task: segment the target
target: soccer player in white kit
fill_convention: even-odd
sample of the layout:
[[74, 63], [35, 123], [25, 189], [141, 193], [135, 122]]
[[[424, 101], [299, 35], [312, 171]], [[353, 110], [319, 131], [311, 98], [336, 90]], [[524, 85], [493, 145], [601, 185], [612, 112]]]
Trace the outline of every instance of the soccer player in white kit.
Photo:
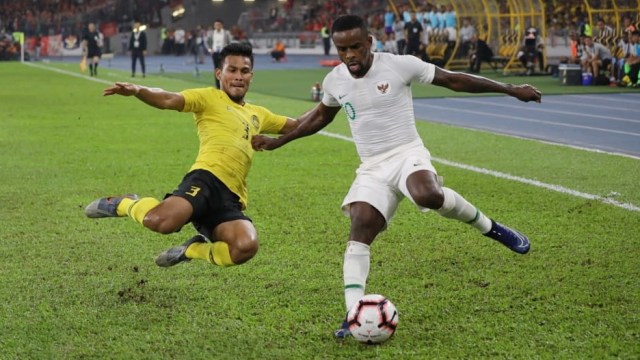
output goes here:
[[[341, 108], [345, 110], [361, 162], [355, 179], [342, 204], [342, 210], [351, 220], [351, 227], [343, 264], [345, 300], [347, 312], [365, 292], [370, 263], [370, 246], [378, 234], [385, 229], [395, 212], [400, 201], [406, 197], [422, 211], [434, 210], [440, 215], [469, 224], [486, 236], [503, 244], [516, 253], [526, 254], [531, 246], [526, 236], [489, 218], [452, 189], [443, 186], [430, 160], [431, 156], [420, 138], [415, 126], [411, 87], [413, 81], [445, 87], [455, 91], [504, 93], [523, 101], [541, 101], [541, 94], [534, 86], [506, 84], [478, 76], [444, 70], [410, 55], [398, 55], [371, 52], [372, 38], [363, 19], [352, 14], [336, 18], [332, 27], [332, 38], [342, 62], [325, 77], [323, 84], [324, 94], [321, 102], [299, 118], [300, 126], [291, 132], [278, 138], [253, 136], [252, 143], [255, 150], [273, 150], [295, 139], [316, 133], [330, 123]], [[346, 320], [334, 335], [340, 339], [350, 335]]]

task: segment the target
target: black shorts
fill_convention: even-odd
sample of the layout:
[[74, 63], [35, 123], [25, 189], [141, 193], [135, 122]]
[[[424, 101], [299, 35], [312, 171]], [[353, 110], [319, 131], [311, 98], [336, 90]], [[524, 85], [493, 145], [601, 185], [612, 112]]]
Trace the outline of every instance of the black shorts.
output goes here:
[[166, 194], [165, 199], [170, 196], [177, 196], [185, 199], [190, 202], [193, 208], [193, 213], [190, 221], [199, 233], [205, 236], [213, 241], [213, 231], [219, 224], [230, 221], [242, 219], [250, 221], [252, 220], [242, 212], [242, 205], [238, 196], [234, 193], [219, 179], [213, 174], [206, 170], [198, 169], [190, 172], [186, 175], [176, 190], [169, 194]]
[[89, 50], [87, 56], [88, 59], [92, 59], [92, 58], [96, 57], [100, 58], [101, 56], [102, 55], [100, 50]]

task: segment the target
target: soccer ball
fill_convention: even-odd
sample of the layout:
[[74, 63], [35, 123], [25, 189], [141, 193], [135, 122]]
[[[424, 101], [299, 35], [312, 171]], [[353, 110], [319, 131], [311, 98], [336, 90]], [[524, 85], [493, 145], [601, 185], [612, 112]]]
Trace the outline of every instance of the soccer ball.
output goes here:
[[383, 342], [390, 338], [394, 333], [398, 324], [399, 317], [396, 308], [392, 302], [384, 296], [376, 294], [369, 294], [359, 299], [349, 312], [347, 316], [347, 320], [350, 332], [355, 339], [363, 343], [370, 344], [378, 344]]

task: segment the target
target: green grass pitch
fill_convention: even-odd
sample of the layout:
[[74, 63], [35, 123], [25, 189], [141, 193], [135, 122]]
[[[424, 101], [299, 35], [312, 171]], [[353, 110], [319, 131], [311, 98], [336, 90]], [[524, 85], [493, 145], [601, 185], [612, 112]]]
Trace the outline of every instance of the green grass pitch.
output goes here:
[[[640, 358], [640, 212], [633, 211], [435, 162], [446, 183], [491, 216], [530, 235], [533, 250], [526, 256], [517, 255], [462, 224], [431, 214], [422, 214], [403, 201], [395, 219], [373, 246], [368, 292], [389, 296], [401, 314], [396, 336], [381, 346], [365, 346], [353, 341], [336, 342], [331, 334], [343, 318], [342, 261], [349, 225], [338, 209], [359, 164], [352, 142], [316, 134], [271, 153], [257, 153], [250, 176], [250, 214], [260, 234], [261, 248], [257, 256], [245, 265], [223, 269], [197, 261], [162, 270], [152, 262], [158, 253], [189, 238], [195, 231], [188, 225], [181, 233], [164, 236], [150, 232], [129, 219], [86, 219], [81, 209], [96, 197], [131, 192], [159, 198], [175, 187], [194, 160], [197, 142], [191, 115], [153, 109], [132, 98], [102, 97], [102, 90], [110, 81], [127, 80], [127, 73], [104, 68], [99, 81], [12, 62], [0, 64], [2, 120], [0, 130], [0, 359], [416, 359], [439, 358], [589, 359]], [[420, 121], [418, 128], [433, 156], [601, 196], [617, 193], [616, 200], [640, 206], [640, 160], [587, 151]], [[296, 117], [314, 104], [306, 100], [310, 84], [326, 70], [307, 72], [258, 71], [248, 100]], [[202, 86], [206, 79], [186, 76], [144, 78], [144, 84], [175, 90]], [[343, 113], [327, 129], [329, 133], [350, 136]], [[77, 65], [46, 65], [77, 74]]]

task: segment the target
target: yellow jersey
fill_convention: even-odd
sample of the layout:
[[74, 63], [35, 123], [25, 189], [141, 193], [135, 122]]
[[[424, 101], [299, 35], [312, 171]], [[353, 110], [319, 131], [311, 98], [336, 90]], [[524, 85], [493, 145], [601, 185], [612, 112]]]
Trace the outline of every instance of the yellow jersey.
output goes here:
[[239, 197], [244, 210], [248, 203], [248, 195], [246, 181], [252, 161], [254, 151], [251, 145], [251, 139], [253, 135], [265, 133], [276, 134], [283, 128], [287, 121], [287, 117], [275, 114], [263, 107], [246, 103], [242, 105], [233, 102], [224, 91], [209, 86], [209, 88], [190, 89], [181, 92], [185, 100], [183, 112], [193, 112], [199, 140], [199, 151], [196, 159], [190, 170], [203, 169], [211, 172]]

